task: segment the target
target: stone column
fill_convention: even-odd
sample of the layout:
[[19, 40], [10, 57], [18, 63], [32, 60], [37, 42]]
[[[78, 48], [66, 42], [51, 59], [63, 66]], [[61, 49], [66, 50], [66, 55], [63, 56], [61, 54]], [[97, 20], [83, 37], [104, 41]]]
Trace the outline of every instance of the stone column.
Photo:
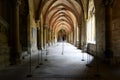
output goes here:
[[31, 34], [30, 22], [30, 13], [28, 14], [27, 25], [28, 23], [27, 30], [27, 44], [28, 46], [27, 51], [30, 51], [31, 45], [31, 36], [30, 32]]
[[52, 30], [51, 32], [51, 42], [53, 46], [54, 44], [54, 35]]
[[81, 24], [77, 25], [79, 26], [79, 49], [81, 49], [81, 38], [82, 31], [81, 27], [82, 29]]
[[52, 33], [52, 42], [54, 46], [55, 43], [55, 39], [54, 30]]
[[105, 30], [107, 31], [105, 31], [106, 45], [106, 51], [111, 52], [112, 50], [112, 8], [113, 0], [105, 0], [104, 4], [105, 2], [105, 11], [106, 21], [106, 25]]
[[44, 24], [43, 29], [43, 46], [45, 50], [46, 47], [46, 26]]
[[56, 36], [54, 31], [53, 33], [53, 42], [55, 45], [56, 41]]
[[51, 29], [51, 45], [53, 45], [53, 31]]
[[71, 38], [71, 34], [73, 33], [68, 34], [70, 35], [70, 43], [72, 43]]
[[78, 27], [76, 27], [76, 47], [78, 47]]
[[51, 34], [52, 32], [49, 28], [49, 35], [48, 33], [49, 41], [49, 46], [51, 46]]
[[46, 27], [46, 46], [50, 45], [49, 44], [49, 29], [47, 25]]
[[74, 44], [74, 32], [71, 32], [71, 44], [75, 45]]
[[47, 39], [48, 37], [47, 42], [49, 43], [47, 43], [49, 47], [50, 45], [50, 29], [48, 27], [47, 34]]
[[76, 45], [76, 29], [75, 27], [73, 34], [73, 43], [75, 47]]
[[13, 25], [13, 32], [12, 41], [13, 39], [12, 43], [12, 47], [11, 50], [12, 48], [10, 58], [11, 64], [16, 64], [20, 62], [20, 55], [21, 51], [20, 46], [20, 41], [19, 37], [20, 39], [19, 34], [19, 7], [21, 2], [19, 1], [21, 0], [13, 0], [14, 6], [13, 4], [14, 8], [13, 11], [14, 11], [13, 15], [14, 14], [13, 22], [14, 20]]
[[69, 43], [71, 43], [71, 33], [69, 33]]
[[73, 45], [75, 45], [75, 29], [73, 32]]
[[72, 45], [72, 31], [70, 34], [70, 42]]
[[39, 19], [37, 22], [37, 46], [38, 50], [39, 50], [43, 49], [41, 47], [41, 31], [40, 27], [41, 29]]
[[44, 39], [43, 35], [44, 37], [43, 30], [43, 26], [41, 24], [40, 28], [41, 32], [40, 30], [41, 34], [41, 37], [40, 35], [41, 41], [41, 49], [43, 49], [44, 45]]
[[52, 29], [50, 32], [50, 45], [52, 45]]
[[70, 34], [68, 34], [68, 43], [70, 43]]

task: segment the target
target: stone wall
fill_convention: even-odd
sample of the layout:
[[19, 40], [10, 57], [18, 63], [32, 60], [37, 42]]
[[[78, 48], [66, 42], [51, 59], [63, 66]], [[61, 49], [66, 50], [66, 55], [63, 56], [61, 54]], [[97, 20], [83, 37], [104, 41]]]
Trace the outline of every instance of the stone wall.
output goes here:
[[103, 53], [105, 49], [105, 8], [103, 4], [102, 5], [102, 0], [94, 0], [95, 6], [95, 19], [96, 23], [95, 21], [96, 29], [96, 45], [90, 44], [89, 49], [91, 49], [92, 53], [93, 51], [94, 53], [91, 54], [96, 55], [95, 53], [96, 51], [97, 52], [97, 56], [102, 57], [103, 57]]
[[33, 0], [29, 0], [29, 9], [30, 21], [29, 25], [30, 29], [30, 33], [27, 35], [30, 35], [30, 39], [31, 49], [32, 51], [37, 50], [37, 31], [36, 33], [37, 29], [37, 27], [36, 29], [37, 25], [35, 19], [35, 15], [34, 4]]
[[120, 58], [120, 52], [119, 54], [120, 50], [120, 19], [117, 19], [113, 20], [112, 33], [112, 47], [114, 54], [114, 56], [119, 56]]
[[5, 19], [7, 20], [8, 16], [7, 12], [9, 11], [7, 11], [8, 9], [9, 4], [8, 4], [7, 0], [0, 0], [0, 16], [1, 16]]
[[22, 51], [26, 51], [28, 46], [28, 40], [27, 42], [28, 37], [27, 32], [28, 22], [27, 18], [28, 19], [29, 10], [28, 5], [28, 4], [27, 0], [21, 0], [21, 2], [19, 10], [21, 10], [19, 12], [20, 20], [19, 18], [19, 23], [20, 29], [19, 27], [20, 35], [20, 42], [22, 50]]
[[3, 17], [0, 17], [0, 69], [2, 69], [8, 65], [9, 63], [9, 52], [8, 39], [8, 35], [7, 37], [8, 31], [8, 25], [6, 21], [1, 18]]
[[112, 49], [114, 53], [114, 57], [117, 57], [115, 56], [120, 57], [120, 10], [119, 12], [120, 7], [119, 2], [120, 4], [120, 0], [116, 0], [113, 6], [113, 10], [112, 15], [113, 13], [112, 19], [113, 17], [112, 24]]
[[[96, 39], [97, 51], [97, 55], [103, 57], [104, 54], [103, 54], [105, 50], [105, 7], [102, 1], [103, 0], [94, 0], [95, 4], [95, 8], [96, 22]], [[112, 18], [113, 19], [112, 22], [112, 48], [114, 55], [114, 57], [120, 57], [120, 13], [119, 11], [120, 7], [119, 3], [120, 1], [118, 0], [116, 0], [113, 6], [111, 7], [113, 8], [112, 15], [113, 15]], [[89, 47], [89, 51], [90, 53], [93, 49], [94, 48], [92, 44], [88, 44], [90, 45]]]
[[91, 43], [88, 43], [87, 46], [87, 53], [94, 55], [96, 55], [96, 45]]

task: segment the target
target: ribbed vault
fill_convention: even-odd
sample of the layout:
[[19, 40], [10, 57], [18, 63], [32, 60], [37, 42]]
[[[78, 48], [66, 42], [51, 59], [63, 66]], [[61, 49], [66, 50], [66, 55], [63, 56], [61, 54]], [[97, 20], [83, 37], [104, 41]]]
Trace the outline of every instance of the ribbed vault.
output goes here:
[[44, 5], [42, 9], [43, 19], [44, 17], [43, 22], [45, 26], [46, 24], [49, 28], [50, 29], [56, 32], [58, 32], [58, 31], [63, 29], [64, 30], [68, 33], [74, 31], [74, 29], [78, 26], [79, 22], [80, 20], [81, 22], [81, 13], [82, 15], [81, 11], [82, 13], [81, 5], [75, 0], [47, 0]]

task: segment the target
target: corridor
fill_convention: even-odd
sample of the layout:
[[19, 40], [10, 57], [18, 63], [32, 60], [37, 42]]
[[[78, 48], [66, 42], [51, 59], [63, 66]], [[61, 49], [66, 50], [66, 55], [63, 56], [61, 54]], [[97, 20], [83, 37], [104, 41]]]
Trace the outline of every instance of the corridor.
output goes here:
[[120, 80], [120, 10], [120, 0], [0, 0], [0, 80]]
[[[0, 80], [114, 80], [112, 79], [117, 80], [119, 79], [120, 72], [120, 69], [114, 68], [112, 66], [108, 66], [99, 61], [98, 62], [99, 65], [97, 65], [95, 60], [94, 60], [93, 56], [90, 55], [86, 53], [82, 53], [81, 50], [78, 49], [74, 46], [68, 43], [64, 42], [59, 42], [50, 47], [46, 47], [48, 48], [45, 50], [39, 51], [39, 53], [37, 52], [32, 52], [31, 54], [31, 58], [30, 57], [30, 55], [26, 56], [23, 64], [18, 65], [14, 66], [7, 67], [6, 69], [0, 71]], [[43, 65], [39, 65], [39, 68], [38, 66], [42, 61]], [[30, 65], [30, 59], [31, 59], [31, 65], [30, 67], [29, 63]], [[100, 76], [95, 76], [98, 74], [100, 74]], [[41, 57], [41, 51], [42, 53], [42, 60]], [[46, 50], [47, 52], [47, 58], [46, 56]], [[28, 75], [32, 75], [31, 77], [29, 76], [28, 78]], [[85, 65], [88, 64], [87, 66]], [[83, 60], [84, 58], [84, 62]], [[31, 67], [31, 71], [30, 70]], [[99, 67], [99, 71], [98, 69]], [[46, 60], [47, 59], [47, 62]]]
[[[93, 58], [92, 56], [88, 55], [85, 53], [81, 53], [81, 51], [77, 49], [77, 48], [70, 44], [65, 42], [60, 42], [62, 43], [58, 43], [54, 46], [50, 47], [47, 49], [48, 54], [47, 59], [49, 60], [45, 62], [44, 65], [40, 66], [40, 68], [35, 69], [35, 72], [34, 70], [33, 75], [37, 76], [46, 77], [64, 77], [62, 78], [67, 77], [80, 77], [80, 75], [82, 75], [86, 73], [85, 68], [86, 70], [85, 64], [87, 64], [87, 62], [91, 62]], [[81, 62], [82, 58], [86, 60], [86, 61], [82, 61]], [[88, 58], [89, 56], [89, 61], [87, 61], [87, 56]], [[84, 73], [81, 73], [82, 72]]]

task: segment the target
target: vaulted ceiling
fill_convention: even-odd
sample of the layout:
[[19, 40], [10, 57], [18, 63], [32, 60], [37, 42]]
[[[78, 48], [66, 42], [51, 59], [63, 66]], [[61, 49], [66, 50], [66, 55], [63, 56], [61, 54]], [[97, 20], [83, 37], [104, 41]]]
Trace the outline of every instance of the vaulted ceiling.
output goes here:
[[82, 15], [83, 17], [82, 13], [83, 15], [87, 10], [86, 11], [87, 7], [87, 4], [89, 0], [34, 0], [34, 8], [36, 16], [36, 19], [40, 19], [39, 18], [41, 14], [43, 15], [43, 19], [44, 25], [48, 25], [46, 26], [50, 27], [48, 28], [57, 32], [62, 29], [64, 29], [67, 33], [68, 31], [68, 33], [72, 31], [77, 27], [81, 20]]

